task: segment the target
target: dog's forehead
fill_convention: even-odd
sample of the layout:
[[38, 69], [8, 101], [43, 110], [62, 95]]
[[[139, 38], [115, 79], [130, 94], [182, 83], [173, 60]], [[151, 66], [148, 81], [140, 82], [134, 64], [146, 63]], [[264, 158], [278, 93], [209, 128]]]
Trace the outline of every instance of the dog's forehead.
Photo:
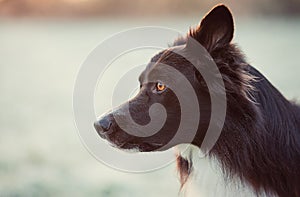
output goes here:
[[151, 58], [150, 62], [147, 65], [144, 71], [140, 74], [139, 79], [140, 83], [142, 83], [146, 80], [145, 79], [148, 75], [150, 71], [151, 70], [152, 70], [155, 65], [167, 50], [167, 49], [160, 52]]
[[144, 71], [140, 74], [139, 79], [140, 82], [142, 83], [149, 74], [149, 73], [157, 68], [158, 69], [161, 69], [161, 67], [158, 68], [159, 63], [160, 64], [163, 64], [170, 65], [169, 62], [170, 64], [173, 60], [173, 58], [171, 57], [178, 58], [178, 56], [181, 56], [175, 51], [178, 51], [184, 49], [184, 45], [177, 45], [164, 50], [160, 52], [153, 57], [152, 56], [151, 60], [146, 67]]

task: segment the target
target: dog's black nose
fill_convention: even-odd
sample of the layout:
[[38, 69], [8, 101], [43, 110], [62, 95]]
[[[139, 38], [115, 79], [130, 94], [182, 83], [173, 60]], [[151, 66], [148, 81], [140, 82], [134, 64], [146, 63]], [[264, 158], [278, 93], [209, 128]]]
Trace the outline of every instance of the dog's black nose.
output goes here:
[[112, 123], [108, 117], [106, 117], [102, 118], [100, 121], [96, 121], [94, 124], [95, 129], [99, 132], [99, 131], [103, 131], [104, 132], [109, 131], [110, 127], [111, 127]]

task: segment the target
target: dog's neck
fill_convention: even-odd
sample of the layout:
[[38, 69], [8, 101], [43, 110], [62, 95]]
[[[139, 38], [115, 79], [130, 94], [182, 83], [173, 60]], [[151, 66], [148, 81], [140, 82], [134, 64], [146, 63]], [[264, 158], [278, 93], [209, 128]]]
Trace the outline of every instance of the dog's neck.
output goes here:
[[[227, 196], [241, 196], [240, 192], [244, 191], [245, 195], [250, 196], [255, 196], [254, 191], [252, 191], [251, 187], [244, 187], [242, 183], [244, 179], [239, 176], [239, 169], [235, 170], [235, 166], [234, 161], [237, 160], [242, 164], [245, 155], [242, 150], [238, 155], [237, 151], [241, 150], [243, 141], [248, 141], [248, 139], [243, 139], [243, 137], [251, 137], [246, 135], [251, 130], [255, 132], [256, 128], [253, 128], [258, 124], [251, 124], [261, 117], [257, 117], [256, 109], [252, 105], [248, 106], [240, 107], [241, 102], [249, 103], [249, 101], [242, 101], [235, 98], [229, 98], [231, 103], [229, 104], [235, 108], [228, 109], [226, 118], [222, 132], [217, 142], [212, 150], [206, 155], [200, 150], [201, 142], [198, 144], [187, 146], [188, 145], [181, 145], [177, 146], [178, 150], [177, 164], [180, 177], [182, 191], [187, 192], [194, 192], [199, 189], [205, 191], [204, 196], [209, 196], [209, 192], [214, 192], [214, 188], [210, 185], [216, 184], [219, 186], [218, 191], [222, 197], [229, 184], [231, 193]], [[198, 184], [198, 188], [192, 185]], [[243, 131], [236, 128], [243, 128]], [[188, 191], [192, 187], [193, 187], [192, 191]], [[206, 177], [202, 175], [206, 173]], [[208, 191], [210, 187], [212, 191]], [[215, 193], [210, 196], [215, 196]]]
[[240, 180], [236, 177], [230, 179], [226, 179], [223, 175], [222, 168], [221, 164], [215, 159], [203, 155], [202, 151], [197, 147], [193, 145], [178, 145], [177, 148], [178, 154], [177, 161], [179, 173], [182, 184], [180, 192], [180, 196], [189, 197], [201, 196], [212, 197], [220, 196], [227, 197], [238, 197], [243, 196], [252, 197], [256, 197], [255, 192], [251, 189], [252, 188], [242, 184]]
[[[222, 132], [217, 142], [209, 154], [208, 158], [216, 159], [223, 175], [231, 180], [235, 177], [243, 184], [249, 185], [255, 194], [260, 195], [264, 193], [268, 196], [300, 196], [300, 189], [297, 189], [300, 184], [300, 160], [299, 156], [300, 150], [299, 141], [300, 137], [299, 128], [299, 112], [295, 111], [295, 107], [290, 103], [264, 78], [264, 84], [257, 85], [257, 92], [253, 93], [257, 103], [250, 102], [234, 95], [229, 95], [226, 119]], [[182, 184], [183, 185], [187, 183], [196, 169], [201, 170], [199, 159], [199, 148], [194, 147], [185, 152], [179, 152], [178, 163]], [[287, 111], [277, 111], [273, 114], [275, 107], [277, 110], [284, 109]], [[272, 98], [266, 98], [265, 95], [269, 95]], [[195, 146], [201, 147], [201, 142]], [[288, 111], [290, 113], [285, 116]]]

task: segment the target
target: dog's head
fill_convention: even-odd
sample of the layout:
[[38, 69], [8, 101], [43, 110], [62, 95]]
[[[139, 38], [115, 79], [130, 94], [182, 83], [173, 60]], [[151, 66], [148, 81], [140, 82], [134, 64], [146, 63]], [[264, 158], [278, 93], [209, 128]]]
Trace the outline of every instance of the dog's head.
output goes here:
[[[165, 50], [154, 56], [149, 64], [139, 77], [140, 87], [139, 93], [134, 98], [97, 120], [94, 125], [99, 135], [110, 142], [117, 147], [123, 149], [137, 149], [140, 151], [145, 151], [164, 150], [181, 143], [192, 143], [200, 146], [210, 121], [211, 111], [211, 104], [210, 95], [206, 83], [201, 75], [187, 59], [174, 52], [174, 49], [184, 51], [187, 55], [189, 52], [188, 39], [191, 37], [204, 47], [211, 55], [215, 61], [224, 79], [223, 79], [229, 88], [241, 90], [241, 76], [235, 71], [239, 68], [227, 68], [231, 61], [230, 57], [234, 56], [229, 49], [233, 47], [230, 43], [233, 37], [234, 28], [232, 15], [228, 8], [223, 5], [219, 5], [211, 10], [202, 20], [196, 28], [189, 31], [187, 37], [176, 40], [173, 47]], [[192, 113], [187, 113], [183, 114], [179, 99], [171, 86], [180, 86], [184, 81], [174, 75], [167, 74], [172, 68], [181, 73], [188, 81], [191, 85], [191, 87], [196, 93], [201, 116], [200, 122], [193, 140], [189, 141], [182, 136], [170, 143], [171, 139], [175, 136], [180, 124], [181, 116], [187, 116], [184, 118], [192, 121], [195, 115]], [[187, 92], [181, 99], [189, 102], [190, 96]], [[196, 107], [192, 101], [188, 107], [191, 110]], [[188, 136], [189, 129], [187, 124], [184, 129]], [[157, 129], [156, 126], [159, 127], [158, 131], [152, 134], [150, 130]], [[161, 112], [161, 104], [165, 108]], [[151, 122], [152, 126], [146, 126]]]

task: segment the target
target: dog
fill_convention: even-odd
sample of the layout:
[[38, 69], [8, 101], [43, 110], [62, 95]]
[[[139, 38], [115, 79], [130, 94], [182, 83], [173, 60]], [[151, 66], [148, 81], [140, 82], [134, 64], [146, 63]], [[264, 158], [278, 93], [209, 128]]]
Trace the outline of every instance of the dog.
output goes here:
[[[181, 37], [176, 40], [171, 48], [164, 50], [153, 57], [151, 62], [139, 77], [140, 85], [140, 90], [136, 97], [130, 100], [126, 106], [130, 109], [130, 114], [124, 112], [125, 105], [121, 105], [118, 109], [110, 112], [95, 122], [94, 126], [101, 137], [109, 141], [120, 149], [136, 149], [142, 152], [161, 151], [176, 146], [178, 151], [177, 162], [181, 185], [182, 194], [188, 196], [230, 196], [261, 196], [300, 197], [300, 107], [296, 103], [289, 101], [257, 70], [246, 62], [245, 58], [236, 44], [232, 43], [234, 28], [232, 13], [226, 6], [221, 4], [214, 7], [202, 20], [198, 26], [189, 30], [186, 37]], [[199, 151], [209, 124], [218, 124], [211, 119], [211, 98], [207, 85], [202, 76], [187, 59], [173, 52], [172, 49], [181, 47], [188, 52], [189, 37], [195, 40], [204, 47], [213, 59], [221, 74], [226, 94], [226, 118], [219, 137], [215, 144], [204, 159], [199, 159]], [[165, 83], [159, 80], [149, 82], [145, 79], [150, 75], [156, 75], [162, 71], [163, 65], [158, 68], [158, 64], [168, 65], [183, 73], [191, 84], [197, 95], [201, 116], [196, 134], [192, 141], [188, 142], [183, 139], [163, 148], [174, 136], [179, 126], [181, 110], [180, 103], [175, 94]], [[167, 113], [167, 118], [159, 132], [147, 137], [133, 136], [124, 131], [116, 122], [116, 117], [121, 119], [125, 116], [131, 116], [135, 123], [145, 126], [151, 119], [148, 112], [151, 105], [158, 103], [163, 105]], [[189, 142], [191, 146], [184, 151], [181, 145]], [[209, 169], [203, 166], [210, 166]]]

